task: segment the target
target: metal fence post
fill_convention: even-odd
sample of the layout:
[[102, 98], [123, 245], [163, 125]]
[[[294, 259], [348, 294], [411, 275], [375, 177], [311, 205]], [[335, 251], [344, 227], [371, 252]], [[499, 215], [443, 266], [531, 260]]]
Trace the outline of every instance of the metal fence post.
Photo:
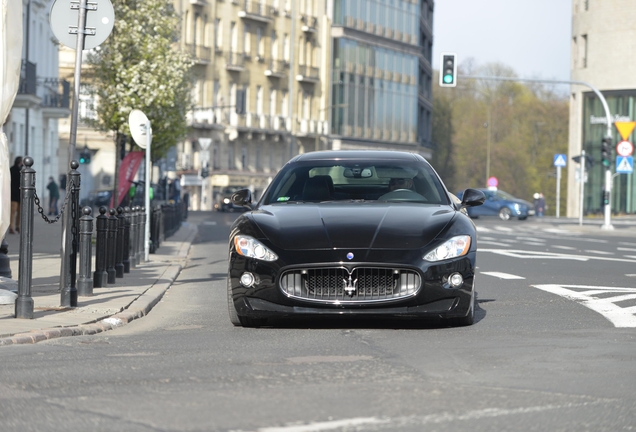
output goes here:
[[137, 229], [137, 233], [136, 246], [137, 247], [135, 257], [137, 264], [141, 264], [142, 261], [140, 252], [143, 245], [143, 224], [142, 219], [141, 206], [136, 206]]
[[64, 231], [63, 236], [63, 246], [61, 266], [60, 287], [61, 298], [60, 303], [63, 307], [77, 307], [77, 297], [76, 280], [78, 239], [79, 223], [78, 212], [79, 208], [80, 174], [77, 170], [79, 163], [73, 159], [70, 164], [70, 170], [68, 174], [67, 193], [70, 193], [69, 201], [70, 207], [65, 210], [63, 216]]
[[117, 208], [117, 226], [116, 249], [115, 263], [116, 277], [119, 278], [124, 278], [123, 250], [124, 246], [124, 240], [125, 218], [123, 214], [123, 209], [121, 206]]
[[107, 247], [108, 217], [106, 216], [107, 208], [102, 205], [99, 209], [100, 215], [96, 217], [96, 230], [97, 234], [96, 241], [96, 268], [94, 274], [93, 287], [106, 287], [108, 278], [108, 275], [106, 270], [107, 258]]
[[33, 161], [32, 157], [25, 157], [23, 166], [20, 177], [21, 200], [20, 213], [20, 248], [19, 265], [18, 288], [18, 296], [15, 302], [15, 317], [20, 318], [33, 319], [34, 302], [31, 296], [32, 272], [33, 246], [34, 199], [35, 187], [35, 170], [32, 169]]
[[83, 215], [80, 219], [80, 241], [79, 274], [77, 292], [78, 290], [78, 296], [93, 296], [93, 280], [91, 276], [92, 258], [92, 245], [93, 225], [92, 208], [89, 206], [85, 206], [82, 210]]
[[138, 238], [137, 229], [138, 229], [137, 222], [137, 213], [136, 206], [131, 206], [130, 219], [131, 223], [130, 227], [129, 258], [131, 268], [135, 268], [137, 264], [136, 258], [137, 254], [137, 242]]
[[130, 273], [130, 236], [131, 220], [130, 209], [127, 205], [124, 209], [124, 224], [124, 234], [123, 257], [124, 273]]
[[116, 281], [115, 258], [115, 247], [117, 231], [117, 219], [115, 216], [116, 211], [113, 207], [109, 211], [108, 223], [107, 244], [107, 262], [108, 284], [114, 284]]
[[140, 241], [139, 255], [139, 259], [141, 262], [145, 262], [146, 235], [146, 209], [143, 205], [140, 210], [141, 212], [140, 216], [141, 220]]

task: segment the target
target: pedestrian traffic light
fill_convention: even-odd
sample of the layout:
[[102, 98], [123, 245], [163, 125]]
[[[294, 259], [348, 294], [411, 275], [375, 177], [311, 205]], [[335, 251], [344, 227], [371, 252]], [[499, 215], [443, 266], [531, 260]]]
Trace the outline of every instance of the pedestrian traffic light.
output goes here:
[[610, 160], [612, 152], [611, 148], [612, 142], [611, 144], [612, 139], [609, 137], [605, 137], [607, 138], [603, 138], [601, 148], [601, 157], [602, 163], [605, 167], [609, 167], [610, 165]]
[[440, 78], [439, 83], [441, 87], [456, 87], [457, 83], [457, 73], [456, 54], [452, 53], [441, 53], [441, 57]]
[[79, 160], [80, 164], [89, 164], [91, 160], [91, 152], [86, 147], [80, 154]]
[[209, 175], [209, 167], [207, 166], [203, 166], [200, 171], [200, 176], [203, 178], [207, 178]]

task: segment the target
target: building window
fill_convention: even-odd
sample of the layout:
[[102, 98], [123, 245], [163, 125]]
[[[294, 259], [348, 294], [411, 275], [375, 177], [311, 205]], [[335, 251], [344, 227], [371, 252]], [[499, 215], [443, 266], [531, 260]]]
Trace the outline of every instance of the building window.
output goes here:
[[585, 68], [587, 67], [587, 63], [588, 43], [588, 35], [584, 35], [580, 38], [582, 38], [582, 67]]
[[245, 147], [242, 148], [241, 163], [241, 168], [243, 171], [247, 170], [248, 166], [248, 161], [247, 148]]
[[215, 27], [214, 29], [215, 33], [215, 37], [214, 44], [215, 50], [220, 50], [222, 46], [222, 32], [221, 19], [217, 18], [216, 20], [215, 18]]
[[290, 41], [289, 36], [288, 34], [284, 34], [284, 45], [283, 49], [284, 53], [284, 60], [289, 63], [290, 61]]
[[282, 91], [281, 104], [281, 115], [283, 116], [287, 116], [289, 115], [288, 98], [288, 92], [286, 91]]
[[257, 86], [256, 89], [256, 112], [259, 116], [263, 114], [263, 90], [262, 86]]
[[246, 56], [250, 56], [251, 54], [251, 47], [250, 28], [248, 24], [244, 24], [244, 52]]
[[269, 113], [272, 117], [276, 115], [276, 90], [271, 90], [270, 92], [269, 105], [270, 113]]
[[271, 56], [273, 60], [277, 60], [278, 58], [278, 45], [276, 32], [273, 29], [271, 32], [271, 41], [270, 39], [271, 47]]
[[261, 27], [257, 27], [257, 55], [262, 58], [264, 57], [264, 44], [263, 31]]

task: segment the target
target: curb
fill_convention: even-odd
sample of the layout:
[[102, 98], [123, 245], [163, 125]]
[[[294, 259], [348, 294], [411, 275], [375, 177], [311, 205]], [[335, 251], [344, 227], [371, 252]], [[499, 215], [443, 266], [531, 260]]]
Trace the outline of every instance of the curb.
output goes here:
[[163, 274], [158, 278], [156, 282], [140, 295], [123, 311], [99, 320], [71, 327], [59, 327], [35, 330], [25, 333], [21, 333], [8, 337], [0, 339], [0, 346], [37, 343], [46, 340], [62, 337], [92, 335], [110, 330], [127, 324], [136, 319], [146, 316], [161, 299], [174, 282], [182, 270], [182, 266], [173, 264], [168, 266]]

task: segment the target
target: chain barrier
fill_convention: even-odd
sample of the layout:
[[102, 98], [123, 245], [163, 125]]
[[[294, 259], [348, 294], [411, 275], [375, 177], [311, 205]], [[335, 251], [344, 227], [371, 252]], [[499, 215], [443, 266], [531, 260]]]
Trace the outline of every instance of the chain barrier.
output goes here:
[[70, 192], [74, 186], [73, 180], [69, 178], [67, 184], [65, 197], [63, 205], [60, 211], [54, 219], [50, 219], [44, 214], [44, 210], [40, 204], [40, 200], [38, 196], [36, 191], [34, 191], [34, 199], [37, 209], [44, 221], [50, 224], [56, 223], [62, 216], [67, 206], [69, 199], [72, 194]]

